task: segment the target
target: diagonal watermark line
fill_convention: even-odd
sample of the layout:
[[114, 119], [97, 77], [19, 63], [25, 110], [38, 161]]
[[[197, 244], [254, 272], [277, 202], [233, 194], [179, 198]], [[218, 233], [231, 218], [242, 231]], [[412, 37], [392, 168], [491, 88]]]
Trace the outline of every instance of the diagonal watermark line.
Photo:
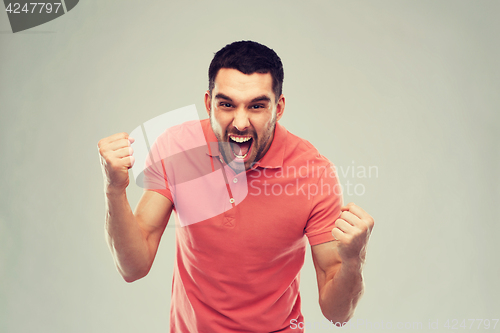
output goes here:
[[64, 10], [65, 15], [67, 12], [65, 1], [66, 0], [61, 0], [61, 3]]
[[152, 150], [151, 149], [148, 138], [146, 132], [144, 125], [145, 124], [141, 124], [141, 127], [142, 131], [145, 141], [148, 151], [148, 152]]

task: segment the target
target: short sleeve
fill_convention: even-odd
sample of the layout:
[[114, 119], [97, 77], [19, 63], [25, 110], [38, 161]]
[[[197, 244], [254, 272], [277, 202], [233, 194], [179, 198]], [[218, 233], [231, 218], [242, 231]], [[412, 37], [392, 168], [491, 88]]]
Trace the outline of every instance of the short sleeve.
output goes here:
[[150, 150], [146, 161], [146, 165], [144, 171], [144, 178], [143, 183], [146, 190], [154, 191], [166, 197], [172, 202], [174, 202], [173, 196], [168, 184], [165, 160], [165, 156], [166, 154], [164, 145], [162, 145], [162, 138], [164, 141], [165, 136], [160, 136], [153, 145]]
[[314, 196], [311, 203], [311, 211], [305, 228], [305, 232], [311, 246], [335, 240], [331, 232], [335, 225], [335, 222], [340, 216], [343, 203], [342, 191], [334, 165], [330, 162], [327, 167], [317, 181], [318, 195]]
[[[199, 180], [209, 176], [214, 171], [212, 165], [211, 160], [208, 154], [208, 148], [202, 128], [199, 121], [190, 121], [169, 128], [157, 138], [151, 148], [146, 161], [146, 165], [144, 175], [144, 189], [155, 191], [163, 195], [173, 202], [177, 210], [182, 206], [192, 202], [192, 198], [197, 193], [202, 193], [204, 189], [211, 190], [208, 188], [200, 188], [200, 184]], [[186, 213], [194, 207], [190, 206], [184, 212]]]

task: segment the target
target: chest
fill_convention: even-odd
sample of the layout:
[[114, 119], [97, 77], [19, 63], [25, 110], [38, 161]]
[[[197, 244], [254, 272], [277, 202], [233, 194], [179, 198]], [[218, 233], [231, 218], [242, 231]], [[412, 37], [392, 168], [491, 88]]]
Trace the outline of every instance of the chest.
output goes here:
[[[275, 171], [266, 171], [235, 174], [226, 170], [225, 174], [221, 173], [217, 179], [197, 188], [210, 188], [209, 193], [205, 193], [202, 200], [192, 200], [190, 207], [183, 207], [181, 213], [192, 210], [204, 210], [213, 215], [202, 221], [179, 227], [177, 231], [179, 241], [183, 247], [188, 247], [192, 253], [211, 253], [226, 258], [237, 253], [240, 257], [235, 260], [255, 260], [271, 262], [280, 258], [284, 254], [304, 247], [304, 231], [310, 212], [310, 197], [307, 190], [307, 180], [299, 177], [282, 177]], [[177, 217], [182, 219], [182, 213]], [[201, 195], [200, 191], [196, 192]]]

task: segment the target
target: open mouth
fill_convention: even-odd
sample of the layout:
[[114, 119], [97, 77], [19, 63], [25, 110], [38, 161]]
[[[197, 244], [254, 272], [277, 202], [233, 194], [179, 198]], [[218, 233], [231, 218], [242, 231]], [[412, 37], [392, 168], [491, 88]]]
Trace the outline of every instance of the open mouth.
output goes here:
[[253, 144], [253, 140], [251, 136], [243, 136], [229, 135], [230, 141], [230, 145], [234, 156], [238, 159], [244, 159], [248, 156], [251, 151]]

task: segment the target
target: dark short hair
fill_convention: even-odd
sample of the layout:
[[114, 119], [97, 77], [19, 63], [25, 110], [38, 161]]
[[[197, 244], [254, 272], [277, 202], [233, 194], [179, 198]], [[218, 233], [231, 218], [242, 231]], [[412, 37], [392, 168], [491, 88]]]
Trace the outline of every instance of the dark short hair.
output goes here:
[[284, 76], [283, 66], [281, 60], [274, 50], [256, 42], [250, 41], [238, 41], [227, 45], [216, 53], [210, 64], [208, 73], [209, 77], [209, 87], [210, 95], [213, 89], [216, 76], [218, 72], [221, 68], [230, 68], [235, 69], [245, 74], [249, 75], [255, 73], [270, 73], [273, 80], [273, 90], [275, 94], [277, 103], [279, 97], [282, 93], [282, 87]]

